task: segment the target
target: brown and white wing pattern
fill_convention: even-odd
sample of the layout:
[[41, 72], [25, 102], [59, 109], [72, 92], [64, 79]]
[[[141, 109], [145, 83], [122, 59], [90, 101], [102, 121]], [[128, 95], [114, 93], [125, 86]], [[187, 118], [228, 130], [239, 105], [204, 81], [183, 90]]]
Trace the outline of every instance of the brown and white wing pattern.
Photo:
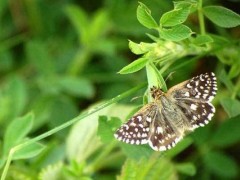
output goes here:
[[144, 144], [148, 143], [148, 137], [151, 125], [152, 120], [156, 115], [158, 110], [154, 103], [151, 103], [146, 105], [142, 108], [136, 113], [135, 112], [134, 116], [125, 123], [116, 131], [114, 135], [117, 139], [126, 143], [139, 145], [140, 144]]
[[189, 130], [192, 130], [200, 126], [203, 126], [209, 122], [213, 116], [215, 112], [215, 109], [211, 102], [217, 92], [217, 85], [216, 78], [214, 73], [206, 73], [195, 77], [171, 88], [167, 93], [172, 101], [179, 107], [184, 114], [191, 125], [191, 127], [189, 127]]
[[173, 147], [182, 139], [186, 131], [192, 131], [198, 127], [203, 126], [209, 122], [215, 113], [215, 109], [211, 102], [217, 91], [217, 82], [214, 73], [205, 73], [183, 82], [173, 87], [165, 94], [160, 89], [152, 88], [152, 96], [155, 100], [153, 102], [146, 105], [137, 112], [130, 120], [125, 123], [116, 131], [115, 136], [117, 139], [126, 143], [139, 145], [148, 143], [153, 150], [158, 151], [164, 151]]

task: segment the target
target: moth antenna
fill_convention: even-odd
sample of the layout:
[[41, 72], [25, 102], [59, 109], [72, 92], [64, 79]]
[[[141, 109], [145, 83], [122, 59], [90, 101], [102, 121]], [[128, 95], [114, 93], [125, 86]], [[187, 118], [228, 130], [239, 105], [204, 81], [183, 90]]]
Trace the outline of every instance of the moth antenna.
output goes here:
[[138, 99], [144, 97], [142, 96], [137, 96], [135, 97], [134, 97], [129, 101], [132, 102]]
[[166, 79], [165, 78], [165, 83], [175, 72], [176, 71], [169, 73]]

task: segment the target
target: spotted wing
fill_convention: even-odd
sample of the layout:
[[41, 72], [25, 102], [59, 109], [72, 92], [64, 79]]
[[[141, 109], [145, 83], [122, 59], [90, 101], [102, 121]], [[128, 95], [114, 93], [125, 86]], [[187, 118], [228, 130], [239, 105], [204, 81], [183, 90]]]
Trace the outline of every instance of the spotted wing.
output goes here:
[[154, 149], [156, 151], [164, 151], [173, 147], [182, 139], [182, 134], [177, 131], [167, 119], [164, 115], [163, 113], [158, 113], [156, 117], [153, 122], [149, 136], [149, 144], [153, 150]]
[[194, 129], [199, 127], [199, 126], [203, 127], [204, 125], [209, 123], [215, 112], [215, 108], [214, 107], [211, 103], [207, 102], [194, 101], [188, 100], [182, 100], [177, 103], [179, 107], [189, 121], [190, 121], [191, 127], [187, 128], [190, 130], [194, 130]]
[[140, 144], [144, 144], [148, 143], [148, 138], [150, 126], [152, 119], [156, 116], [157, 112], [157, 106], [153, 103], [151, 103], [146, 105], [137, 112], [130, 120], [125, 123], [118, 129], [114, 135], [119, 141], [123, 141], [123, 142], [131, 144], [135, 144], [139, 145]]
[[200, 126], [203, 126], [209, 122], [213, 116], [215, 112], [215, 110], [214, 106], [210, 103], [216, 94], [217, 90], [217, 85], [216, 78], [214, 73], [205, 73], [183, 82], [173, 87], [169, 90], [167, 94], [170, 99], [176, 104], [177, 104], [179, 108], [185, 116], [188, 121], [189, 121], [191, 125], [191, 126], [187, 129], [192, 130]]
[[189, 99], [196, 101], [198, 101], [211, 102], [217, 92], [217, 86], [216, 77], [214, 73], [212, 71], [211, 73], [207, 73], [194, 77], [191, 79], [183, 82], [179, 84], [172, 87], [167, 93], [168, 96], [172, 97], [176, 100]]

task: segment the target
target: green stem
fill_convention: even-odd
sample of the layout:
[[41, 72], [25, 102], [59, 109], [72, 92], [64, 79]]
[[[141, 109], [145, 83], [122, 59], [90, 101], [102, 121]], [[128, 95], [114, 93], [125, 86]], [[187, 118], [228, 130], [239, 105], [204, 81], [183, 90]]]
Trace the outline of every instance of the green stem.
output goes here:
[[202, 0], [199, 0], [198, 9], [198, 16], [200, 28], [200, 31], [201, 35], [205, 35], [206, 33], [205, 28], [204, 17], [202, 11]]
[[160, 74], [164, 74], [165, 70], [166, 72], [174, 62], [175, 61], [169, 61], [169, 63], [165, 64], [159, 71]]
[[39, 141], [56, 133], [59, 131], [68, 127], [80, 120], [90, 115], [95, 113], [100, 110], [114, 103], [118, 102], [118, 101], [127, 97], [146, 86], [146, 83], [139, 85], [121, 94], [101, 105], [97, 107], [84, 112], [80, 115], [73, 119], [55, 128], [40, 135], [25, 142], [14, 147], [13, 147], [8, 156], [8, 158], [1, 177], [1, 180], [4, 180], [6, 177], [7, 172], [11, 163], [13, 154], [18, 150], [31, 144], [35, 142]]
[[9, 153], [5, 166], [3, 170], [3, 172], [1, 176], [1, 180], [5, 180], [7, 173], [8, 170], [13, 156], [13, 154], [17, 151], [13, 148], [12, 148]]

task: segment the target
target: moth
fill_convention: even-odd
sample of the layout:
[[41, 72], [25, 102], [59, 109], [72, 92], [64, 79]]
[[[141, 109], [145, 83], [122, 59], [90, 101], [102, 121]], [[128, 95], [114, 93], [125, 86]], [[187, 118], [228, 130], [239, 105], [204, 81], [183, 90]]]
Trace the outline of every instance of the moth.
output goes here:
[[150, 91], [153, 101], [143, 106], [139, 111], [135, 113], [131, 119], [130, 119], [119, 128], [114, 135], [118, 140], [126, 143], [139, 145], [142, 144], [149, 144], [152, 149], [156, 151], [164, 151], [172, 148], [184, 137], [186, 133], [190, 132], [199, 127], [201, 127], [209, 123], [215, 113], [215, 109], [211, 102], [217, 92], [217, 83], [215, 74], [212, 72], [199, 75], [174, 86], [165, 93], [160, 89], [153, 86]]

